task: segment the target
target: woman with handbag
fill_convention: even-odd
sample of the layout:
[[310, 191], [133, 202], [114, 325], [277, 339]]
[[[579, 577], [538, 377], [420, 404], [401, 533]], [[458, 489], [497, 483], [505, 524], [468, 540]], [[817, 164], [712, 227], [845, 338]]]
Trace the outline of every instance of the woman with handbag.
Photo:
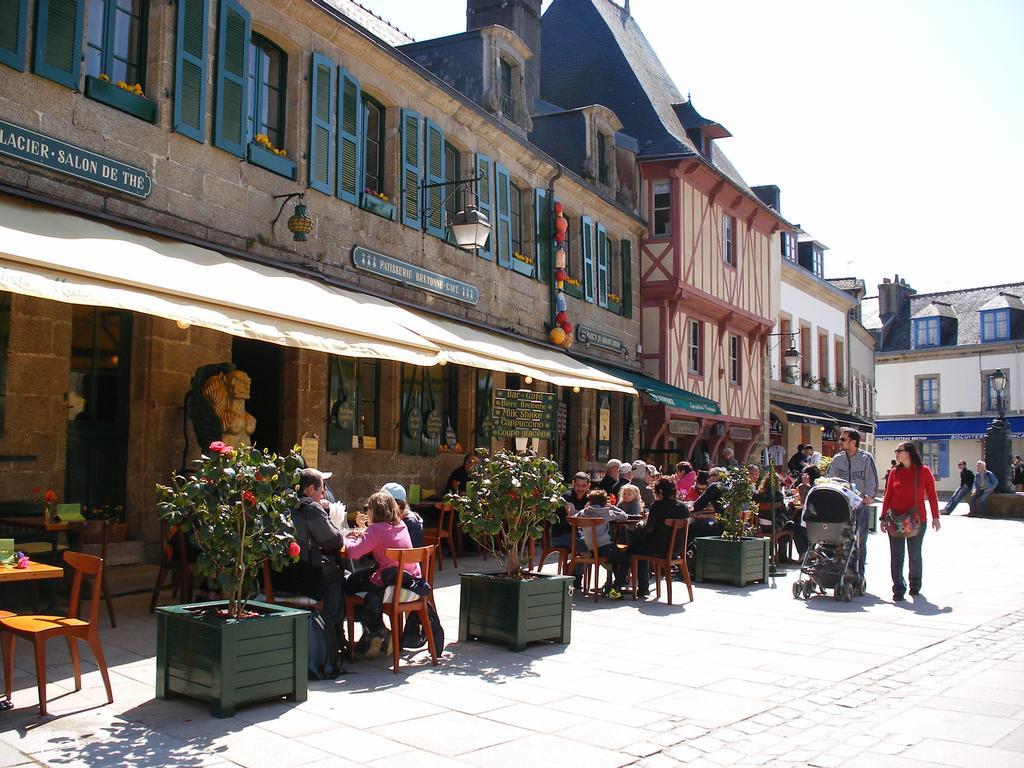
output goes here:
[[891, 471], [885, 490], [881, 513], [882, 526], [889, 536], [894, 602], [903, 601], [907, 586], [903, 574], [905, 554], [909, 552], [909, 594], [913, 596], [920, 594], [922, 575], [922, 544], [927, 525], [926, 497], [931, 510], [932, 524], [935, 531], [940, 530], [939, 508], [933, 476], [929, 468], [923, 465], [916, 447], [912, 443], [904, 442], [896, 450], [897, 466]]

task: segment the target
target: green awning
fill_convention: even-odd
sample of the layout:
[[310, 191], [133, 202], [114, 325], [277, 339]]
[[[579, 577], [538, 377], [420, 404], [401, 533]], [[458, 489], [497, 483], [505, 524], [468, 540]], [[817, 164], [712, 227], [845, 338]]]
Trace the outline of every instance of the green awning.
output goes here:
[[720, 415], [721, 411], [717, 402], [634, 371], [616, 367], [605, 366], [590, 362], [595, 367], [602, 369], [615, 376], [628, 381], [639, 391], [643, 391], [655, 402], [669, 407], [686, 411], [697, 414]]

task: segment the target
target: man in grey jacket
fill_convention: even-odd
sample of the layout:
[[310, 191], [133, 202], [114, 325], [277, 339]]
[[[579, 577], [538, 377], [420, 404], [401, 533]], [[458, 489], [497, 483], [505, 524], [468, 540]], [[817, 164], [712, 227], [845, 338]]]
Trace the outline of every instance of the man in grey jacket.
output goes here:
[[878, 490], [878, 476], [873, 457], [859, 448], [861, 436], [856, 429], [843, 429], [839, 440], [842, 451], [834, 456], [828, 470], [828, 475], [845, 481], [856, 487], [863, 501], [856, 511], [857, 531], [859, 546], [858, 573], [863, 577], [865, 573], [867, 536], [870, 519], [870, 509]]

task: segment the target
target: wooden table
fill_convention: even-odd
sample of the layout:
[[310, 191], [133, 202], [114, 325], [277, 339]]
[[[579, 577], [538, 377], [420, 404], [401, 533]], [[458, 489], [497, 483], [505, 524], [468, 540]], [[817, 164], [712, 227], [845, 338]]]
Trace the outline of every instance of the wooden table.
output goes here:
[[0, 584], [27, 581], [35, 581], [47, 579], [60, 579], [63, 575], [63, 568], [36, 562], [30, 562], [27, 568], [20, 569], [5, 565], [0, 565]]

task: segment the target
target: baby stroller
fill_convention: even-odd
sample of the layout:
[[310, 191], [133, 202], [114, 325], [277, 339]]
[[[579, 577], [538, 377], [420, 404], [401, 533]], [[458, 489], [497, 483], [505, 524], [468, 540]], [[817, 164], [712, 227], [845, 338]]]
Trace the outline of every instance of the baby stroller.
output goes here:
[[793, 585], [793, 598], [810, 599], [816, 588], [821, 595], [832, 588], [835, 600], [850, 601], [855, 594], [863, 596], [867, 583], [857, 572], [858, 553], [859, 547], [854, 512], [859, 499], [846, 483], [831, 480], [814, 486], [807, 495], [803, 516], [807, 529], [808, 548], [800, 567], [801, 576]]

